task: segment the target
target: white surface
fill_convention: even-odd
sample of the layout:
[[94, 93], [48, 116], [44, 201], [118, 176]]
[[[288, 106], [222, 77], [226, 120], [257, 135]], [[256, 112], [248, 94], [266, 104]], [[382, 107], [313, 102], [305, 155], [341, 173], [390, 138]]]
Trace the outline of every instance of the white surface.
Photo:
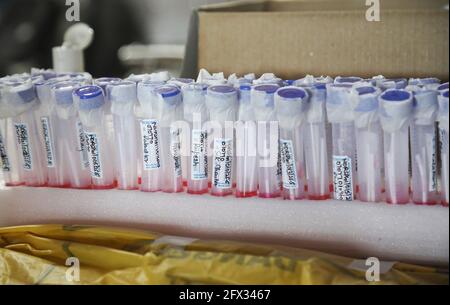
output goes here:
[[236, 199], [232, 197], [218, 198], [207, 195], [200, 196], [183, 194], [145, 193], [137, 191], [90, 191], [19, 187], [0, 190], [0, 226], [48, 223], [117, 225], [145, 229], [171, 235], [177, 235], [198, 238], [214, 238], [272, 243], [321, 250], [358, 258], [375, 256], [379, 259], [448, 266], [449, 256], [449, 209], [439, 206], [418, 206], [412, 205], [398, 206], [381, 203], [376, 204], [328, 201], [318, 202], [306, 201], [284, 201], [280, 199]]

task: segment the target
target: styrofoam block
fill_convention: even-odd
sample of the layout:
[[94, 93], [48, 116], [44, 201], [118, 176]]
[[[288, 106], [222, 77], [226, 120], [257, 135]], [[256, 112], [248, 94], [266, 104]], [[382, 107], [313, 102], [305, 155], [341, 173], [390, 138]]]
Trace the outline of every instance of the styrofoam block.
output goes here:
[[382, 203], [343, 202], [331, 200], [318, 202], [305, 200], [297, 201], [284, 201], [280, 199], [261, 199], [257, 198], [237, 199], [233, 197], [220, 198], [207, 195], [171, 194], [112, 190], [102, 191], [40, 188], [17, 187], [0, 190], [0, 226], [52, 223], [112, 225], [145, 229], [165, 234], [201, 238], [225, 239], [269, 243], [320, 250], [357, 258], [377, 257], [381, 260], [448, 266], [449, 258], [449, 209], [441, 206], [393, 205]]

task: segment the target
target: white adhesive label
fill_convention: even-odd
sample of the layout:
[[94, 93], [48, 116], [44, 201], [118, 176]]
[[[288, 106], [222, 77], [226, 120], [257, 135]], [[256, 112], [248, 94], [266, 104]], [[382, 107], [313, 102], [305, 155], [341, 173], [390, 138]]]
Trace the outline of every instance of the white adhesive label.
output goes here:
[[170, 148], [174, 164], [174, 168], [175, 176], [178, 177], [182, 175], [181, 158], [181, 152], [180, 133], [180, 129], [176, 128], [171, 128], [170, 131]]
[[294, 153], [293, 142], [290, 140], [286, 140], [280, 139], [281, 162], [282, 180], [282, 184], [284, 189], [298, 189], [298, 180], [297, 175], [296, 162]]
[[161, 167], [160, 152], [160, 147], [159, 130], [158, 121], [153, 119], [146, 120], [140, 120], [142, 148], [143, 164], [144, 171], [145, 170], [159, 169]]
[[89, 168], [89, 162], [86, 144], [86, 137], [83, 128], [82, 124], [80, 121], [76, 121], [75, 126], [77, 134], [77, 150], [80, 154], [80, 164], [82, 169], [86, 169]]
[[6, 148], [3, 141], [2, 135], [0, 133], [0, 156], [2, 167], [2, 171], [4, 172], [8, 172], [12, 169], [10, 169], [10, 165], [9, 158], [8, 159]]
[[437, 143], [436, 138], [434, 135], [433, 137], [429, 139], [427, 145], [428, 153], [430, 157], [429, 163], [430, 161], [430, 163], [428, 167], [430, 171], [429, 174], [429, 185], [428, 187], [430, 192], [434, 192], [437, 191], [438, 178], [437, 175]]
[[206, 148], [207, 138], [207, 132], [200, 130], [196, 130], [192, 130], [191, 156], [191, 180], [200, 180], [207, 179], [208, 175], [208, 160]]
[[281, 155], [281, 151], [280, 149], [281, 145], [278, 145], [278, 147], [277, 152], [278, 150], [276, 169], [276, 174], [277, 184], [281, 189], [283, 181], [282, 178], [282, 168]]
[[103, 177], [103, 173], [101, 160], [100, 155], [100, 145], [98, 135], [95, 133], [89, 132], [85, 132], [86, 140], [86, 144], [89, 162], [91, 174], [92, 179], [93, 178], [100, 179]]
[[353, 193], [353, 182], [352, 163], [352, 159], [347, 156], [333, 156], [333, 172], [334, 194], [334, 198], [337, 200], [348, 201], [352, 201], [354, 196]]
[[24, 170], [29, 171], [33, 170], [33, 163], [31, 147], [29, 140], [29, 130], [27, 124], [21, 123], [17, 123], [19, 124], [15, 124], [16, 133], [17, 141], [20, 147], [22, 152], [22, 156], [23, 166]]
[[40, 118], [41, 122], [43, 135], [44, 143], [47, 159], [47, 167], [50, 168], [54, 168], [55, 166], [55, 159], [53, 149], [53, 136], [51, 130], [50, 122], [48, 117], [42, 117]]
[[233, 143], [232, 139], [214, 139], [213, 174], [213, 186], [220, 189], [228, 189], [232, 187], [232, 170], [233, 148]]

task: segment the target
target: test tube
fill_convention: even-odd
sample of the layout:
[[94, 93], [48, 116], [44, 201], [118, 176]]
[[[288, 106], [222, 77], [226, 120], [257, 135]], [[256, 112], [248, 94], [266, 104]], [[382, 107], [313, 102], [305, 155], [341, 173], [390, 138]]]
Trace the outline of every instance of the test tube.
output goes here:
[[280, 128], [280, 155], [282, 174], [283, 198], [292, 200], [305, 198], [305, 171], [303, 141], [303, 126], [308, 108], [308, 93], [304, 89], [296, 87], [284, 87], [277, 90], [275, 94], [275, 109]]
[[56, 146], [61, 149], [56, 155], [64, 161], [57, 165], [61, 167], [60, 171], [65, 180], [69, 181], [70, 188], [83, 189], [87, 189], [91, 187], [91, 177], [89, 169], [89, 163], [87, 153], [85, 146], [85, 136], [82, 125], [78, 117], [78, 112], [76, 104], [74, 102], [74, 97], [73, 92], [81, 86], [80, 82], [69, 81], [58, 83], [52, 86], [51, 93], [55, 106], [55, 113], [58, 118], [58, 122], [59, 130], [56, 130], [55, 141], [60, 145]]
[[360, 82], [361, 82], [364, 80], [360, 77], [352, 76], [344, 77], [338, 76], [334, 79], [334, 83], [337, 84], [346, 84], [350, 85]]
[[412, 94], [406, 90], [396, 89], [389, 89], [379, 96], [380, 117], [382, 128], [384, 132], [384, 149], [386, 201], [391, 204], [405, 204], [410, 201], [409, 196], [409, 141], [408, 134], [413, 108], [413, 101]]
[[16, 137], [14, 124], [12, 118], [8, 116], [6, 103], [2, 97], [2, 93], [4, 86], [0, 80], [0, 154], [1, 170], [3, 173], [3, 178], [6, 186], [16, 186], [21, 185], [24, 183], [22, 179], [22, 168], [20, 165], [20, 161], [19, 157], [20, 153], [15, 138]]
[[136, 83], [129, 81], [122, 81], [111, 83], [106, 86], [106, 95], [111, 104], [111, 111], [113, 118], [114, 133], [115, 165], [115, 173], [118, 189], [127, 190], [133, 190], [138, 189], [138, 178], [136, 162], [137, 150], [137, 138], [136, 123], [134, 113], [134, 107], [137, 101]]
[[13, 121], [11, 118], [0, 118], [0, 151], [1, 169], [3, 173], [3, 178], [6, 186], [17, 186], [23, 184], [22, 173], [19, 156], [20, 154], [17, 144], [15, 140], [15, 129]]
[[441, 81], [439, 79], [431, 77], [427, 77], [429, 78], [412, 78], [408, 80], [408, 85], [411, 86], [417, 86], [431, 90], [437, 90], [437, 88], [441, 85]]
[[164, 85], [164, 82], [156, 81], [140, 81], [137, 86], [138, 107], [136, 109], [136, 114], [139, 124], [139, 134], [140, 140], [138, 144], [139, 148], [139, 163], [141, 167], [141, 183], [140, 190], [146, 192], [153, 192], [160, 191], [162, 186], [161, 179], [162, 176], [161, 171], [161, 134], [160, 123], [158, 119], [159, 113], [156, 103], [156, 98], [155, 89], [160, 86]]
[[408, 81], [406, 79], [402, 78], [397, 78], [399, 79], [379, 79], [377, 82], [377, 86], [383, 91], [390, 89], [404, 89], [408, 85]]
[[357, 177], [359, 189], [358, 194], [358, 199], [365, 202], [380, 202], [382, 199], [382, 177], [383, 155], [383, 143], [381, 126], [379, 121], [378, 108], [378, 97], [382, 90], [370, 85], [364, 84], [354, 87], [354, 94], [355, 100], [354, 111], [356, 134], [356, 143], [358, 159], [358, 166]]
[[[176, 86], [180, 89], [184, 86], [188, 84], [194, 83], [194, 79], [188, 78], [172, 78], [167, 81], [167, 85], [172, 85]], [[182, 174], [183, 182], [183, 186], [187, 186], [188, 176], [188, 172], [189, 156], [185, 155], [181, 155]], [[185, 135], [181, 133], [180, 138], [180, 146], [181, 151], [186, 151], [189, 147], [189, 143], [186, 143], [187, 140]], [[180, 107], [179, 110], [183, 112], [183, 107]], [[183, 117], [184, 113], [181, 113], [180, 116]]]
[[[257, 173], [257, 134], [254, 111], [251, 102], [251, 96], [250, 92], [251, 88], [251, 84], [246, 83], [239, 85], [239, 99], [238, 120], [236, 124], [236, 189], [235, 196], [241, 198], [252, 197], [257, 195], [258, 186]], [[276, 86], [275, 92], [278, 86]]]
[[61, 142], [56, 141], [57, 135], [62, 129], [59, 125], [59, 120], [56, 114], [56, 106], [55, 102], [52, 98], [51, 88], [59, 83], [70, 80], [70, 78], [66, 76], [51, 78], [50, 80], [35, 83], [36, 92], [39, 100], [39, 107], [36, 112], [38, 119], [38, 126], [41, 142], [44, 149], [44, 153], [46, 157], [46, 163], [48, 179], [48, 186], [65, 188], [70, 186], [70, 182], [67, 175], [64, 171], [65, 164], [63, 159]]
[[21, 161], [23, 177], [25, 185], [38, 187], [47, 185], [47, 172], [45, 168], [45, 159], [39, 136], [38, 129], [34, 114], [38, 104], [35, 89], [30, 80], [22, 82], [11, 83], [4, 88], [3, 97], [16, 115], [13, 120], [15, 129], [17, 144], [21, 153]]
[[333, 180], [333, 196], [335, 200], [350, 201], [354, 200], [356, 191], [356, 150], [354, 120], [352, 98], [352, 85], [348, 83], [338, 84], [327, 84], [327, 99], [326, 106], [328, 119], [332, 126], [332, 158]]
[[435, 205], [439, 200], [438, 189], [437, 156], [437, 141], [435, 124], [438, 110], [437, 91], [427, 89], [424, 87], [413, 90], [413, 119], [410, 130], [411, 144], [412, 182], [412, 201], [417, 204], [422, 204]]
[[173, 85], [179, 87], [177, 88], [182, 88], [184, 85], [189, 84], [194, 82], [194, 79], [188, 78], [172, 78], [167, 81], [168, 86], [169, 85]]
[[258, 196], [262, 198], [275, 198], [281, 196], [281, 185], [282, 181], [280, 157], [279, 154], [279, 126], [276, 114], [274, 100], [275, 92], [280, 88], [276, 84], [254, 85], [251, 91], [251, 104], [254, 110], [255, 119], [258, 125], [257, 132], [257, 138], [258, 166], [257, 170], [258, 184]]
[[277, 77], [275, 74], [271, 73], [264, 73], [258, 79], [254, 79], [253, 82], [254, 85], [263, 84], [276, 84], [280, 86], [282, 86], [284, 83], [282, 79]]
[[170, 193], [183, 192], [181, 159], [180, 128], [173, 123], [181, 120], [182, 99], [180, 90], [178, 87], [171, 85], [165, 85], [155, 88], [156, 102], [159, 110], [159, 114], [157, 118], [160, 123], [161, 137], [161, 147], [162, 179], [162, 191]]
[[441, 154], [441, 203], [445, 206], [449, 207], [449, 93], [448, 89], [445, 91], [441, 92], [438, 97], [439, 109], [438, 117], [439, 127], [440, 140]]
[[207, 141], [207, 132], [204, 128], [203, 124], [208, 118], [208, 113], [205, 102], [206, 93], [208, 86], [204, 84], [192, 83], [182, 87], [183, 99], [184, 119], [189, 123], [190, 137], [190, 152], [188, 156], [187, 177], [187, 192], [191, 194], [203, 194], [208, 192], [208, 164]]
[[232, 194], [234, 146], [234, 136], [233, 128], [226, 128], [228, 124], [234, 124], [237, 117], [238, 100], [237, 91], [232, 86], [224, 85], [214, 85], [207, 88], [206, 105], [209, 111], [210, 120], [221, 127], [212, 137], [213, 149], [211, 194], [215, 196], [224, 196]]
[[111, 189], [115, 187], [114, 167], [112, 146], [107, 134], [107, 127], [105, 117], [105, 101], [103, 91], [100, 86], [84, 86], [75, 90], [76, 99], [78, 103], [79, 115], [85, 134], [87, 150], [93, 189]]
[[31, 76], [42, 76], [44, 80], [48, 80], [56, 77], [56, 72], [50, 69], [45, 69], [31, 68]]
[[313, 200], [325, 200], [330, 198], [330, 185], [329, 178], [328, 157], [326, 124], [326, 84], [320, 83], [316, 83], [304, 88], [308, 91], [310, 98], [309, 107], [306, 118], [306, 122], [304, 127], [305, 143], [305, 158], [307, 174], [307, 189], [308, 199]]
[[115, 143], [114, 134], [114, 127], [113, 116], [111, 112], [111, 102], [108, 97], [106, 93], [106, 87], [109, 85], [117, 83], [121, 81], [121, 79], [120, 78], [108, 77], [101, 77], [103, 78], [99, 78], [95, 79], [93, 83], [98, 86], [102, 88], [104, 94], [105, 102], [105, 119], [107, 127], [108, 137], [111, 143]]

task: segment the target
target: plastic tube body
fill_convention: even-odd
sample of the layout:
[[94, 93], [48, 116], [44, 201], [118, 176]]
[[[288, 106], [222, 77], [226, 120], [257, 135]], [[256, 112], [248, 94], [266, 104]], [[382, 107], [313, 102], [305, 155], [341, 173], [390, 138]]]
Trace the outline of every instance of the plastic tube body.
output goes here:
[[211, 194], [215, 196], [224, 196], [231, 195], [233, 191], [233, 177], [234, 155], [234, 129], [229, 127], [233, 126], [237, 118], [237, 113], [238, 101], [237, 92], [233, 87], [224, 85], [218, 85], [207, 88], [206, 105], [209, 111], [210, 119], [217, 128], [212, 136], [212, 163], [211, 186]]
[[207, 153], [208, 143], [207, 132], [204, 128], [204, 124], [207, 120], [208, 116], [208, 112], [206, 107], [205, 100], [207, 85], [195, 83], [196, 84], [188, 84], [182, 87], [183, 95], [183, 116], [189, 127], [189, 134], [185, 144], [187, 149], [185, 150], [187, 162], [187, 192], [190, 194], [203, 194], [208, 192], [208, 151]]
[[251, 87], [248, 83], [244, 83], [239, 86], [239, 103], [238, 120], [236, 124], [236, 197], [252, 197], [257, 195], [258, 186], [257, 173], [257, 133], [254, 110], [251, 103]]
[[117, 181], [117, 188], [125, 190], [131, 190], [138, 189], [138, 182], [137, 165], [135, 159], [137, 155], [137, 135], [134, 112], [134, 107], [137, 101], [136, 92], [136, 83], [129, 81], [121, 81], [106, 86], [106, 90], [108, 99], [111, 103], [111, 112], [113, 116], [114, 133], [115, 169], [115, 174]]
[[409, 135], [408, 135], [412, 112], [412, 94], [406, 90], [389, 89], [379, 96], [380, 106], [380, 116], [382, 127], [384, 131], [384, 149], [385, 171], [385, 190], [386, 202], [394, 204], [405, 204], [409, 202], [409, 184], [410, 180], [409, 169]]
[[14, 123], [16, 134], [16, 139], [21, 155], [21, 162], [23, 173], [23, 178], [25, 185], [38, 187], [47, 185], [47, 172], [45, 168], [45, 157], [41, 145], [40, 137], [38, 133], [38, 127], [32, 110], [29, 110], [14, 118]]
[[435, 124], [438, 110], [438, 91], [428, 89], [425, 87], [413, 86], [414, 99], [413, 118], [410, 130], [411, 155], [412, 173], [412, 201], [417, 204], [425, 204], [432, 205], [437, 204], [439, 200], [438, 187], [438, 142]]
[[274, 100], [275, 93], [279, 86], [273, 83], [254, 86], [251, 91], [251, 104], [254, 110], [254, 114], [257, 125], [257, 152], [258, 156], [257, 165], [258, 189], [258, 196], [262, 198], [273, 198], [281, 196], [281, 169], [279, 143], [279, 126], [276, 114]]
[[92, 180], [92, 187], [95, 189], [110, 189], [115, 187], [114, 166], [114, 154], [108, 133], [107, 124], [105, 118], [105, 111], [104, 107], [105, 103], [102, 89], [97, 86], [85, 86], [76, 90], [75, 93], [78, 97], [79, 105], [79, 111], [80, 119], [84, 129], [85, 135], [87, 152]]
[[440, 143], [441, 151], [441, 186], [440, 184], [441, 201], [442, 205], [449, 207], [449, 99], [448, 82], [447, 84], [447, 90], [441, 92], [438, 98], [439, 109], [438, 113], [439, 131]]
[[345, 84], [327, 84], [327, 109], [328, 119], [332, 125], [332, 158], [333, 180], [333, 196], [335, 200], [351, 201], [355, 199], [356, 185], [356, 154], [355, 131], [351, 89], [353, 85]]
[[356, 134], [357, 162], [358, 199], [367, 202], [380, 202], [382, 199], [382, 187], [383, 149], [383, 142], [381, 125], [380, 125], [378, 112], [379, 106], [378, 97], [381, 92], [381, 90], [371, 85], [365, 84], [355, 85], [352, 92], [355, 100], [354, 110]]
[[408, 149], [409, 145], [408, 136], [408, 125], [399, 130], [392, 132], [384, 132], [384, 146], [385, 168], [385, 189], [386, 199], [387, 203], [405, 204], [409, 202], [409, 166]]
[[161, 151], [162, 175], [162, 191], [170, 193], [183, 192], [183, 186], [181, 160], [180, 128], [174, 124], [174, 123], [182, 118], [182, 105], [181, 92], [176, 86], [162, 86], [155, 89], [158, 108], [160, 110], [157, 116], [161, 125], [160, 124], [161, 140], [160, 147]]
[[6, 186], [16, 186], [24, 184], [22, 177], [22, 168], [20, 162], [20, 152], [17, 145], [16, 138], [15, 127], [11, 118], [4, 118], [0, 120], [0, 147], [1, 169], [3, 173], [3, 178]]
[[158, 112], [158, 108], [156, 104], [156, 95], [154, 91], [157, 87], [164, 85], [164, 82], [158, 81], [140, 81], [137, 86], [137, 98], [139, 102], [135, 111], [138, 123], [138, 164], [141, 168], [141, 179], [140, 190], [146, 192], [153, 192], [160, 191], [162, 185], [161, 180], [162, 176], [161, 149], [161, 134], [160, 123], [157, 118]]
[[[307, 183], [307, 190], [308, 198], [312, 200], [327, 200], [330, 196], [330, 188], [327, 140], [325, 107], [326, 105], [326, 88], [324, 83], [313, 83], [309, 85], [304, 84], [310, 95], [310, 104], [305, 125], [303, 129], [304, 137], [304, 143]], [[328, 82], [328, 79], [320, 79], [325, 82]]]
[[303, 145], [303, 125], [308, 107], [308, 101], [309, 97], [307, 92], [303, 89], [295, 87], [284, 87], [277, 90], [275, 94], [275, 107], [278, 120], [280, 124], [280, 157], [282, 177], [282, 195], [284, 199], [293, 200], [305, 198], [305, 169]]
[[358, 171], [357, 173], [359, 190], [358, 191], [358, 199], [367, 202], [378, 202], [382, 201], [382, 174], [381, 169], [383, 165], [383, 143], [382, 132], [380, 124], [378, 122], [373, 124], [369, 127], [356, 129], [356, 141], [358, 160]]
[[83, 127], [78, 117], [78, 112], [75, 105], [73, 91], [82, 86], [76, 82], [62, 82], [55, 85], [51, 88], [52, 101], [54, 105], [55, 114], [59, 127], [55, 135], [55, 141], [59, 150], [57, 154], [61, 159], [60, 168], [61, 166], [61, 175], [69, 184], [70, 188], [83, 189], [91, 188], [91, 178], [89, 168], [89, 163], [85, 143], [86, 140]]

